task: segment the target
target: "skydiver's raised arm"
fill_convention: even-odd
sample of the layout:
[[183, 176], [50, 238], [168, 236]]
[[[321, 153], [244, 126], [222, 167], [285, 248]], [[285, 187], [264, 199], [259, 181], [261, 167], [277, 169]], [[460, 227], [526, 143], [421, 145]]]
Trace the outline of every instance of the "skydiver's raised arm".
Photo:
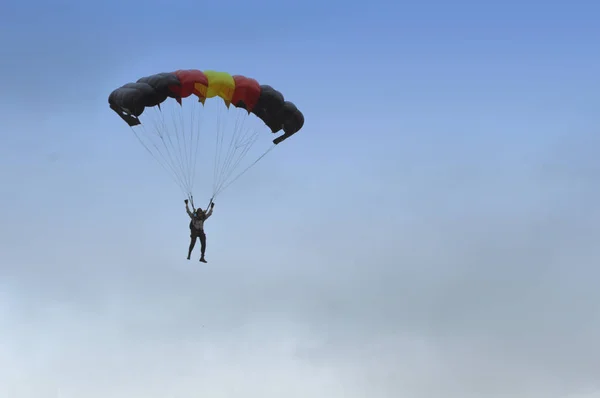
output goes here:
[[193, 219], [194, 218], [193, 213], [194, 212], [190, 211], [189, 206], [187, 198], [185, 201], [186, 211], [189, 216], [189, 217]]
[[214, 202], [211, 201], [210, 208], [205, 214], [206, 214], [205, 219], [209, 218], [212, 215], [214, 206], [215, 205]]

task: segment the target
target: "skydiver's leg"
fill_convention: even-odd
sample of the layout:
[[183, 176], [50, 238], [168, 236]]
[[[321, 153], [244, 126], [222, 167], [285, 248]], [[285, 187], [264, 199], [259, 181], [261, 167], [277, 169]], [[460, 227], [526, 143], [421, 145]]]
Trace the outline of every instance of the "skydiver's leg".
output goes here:
[[205, 258], [206, 242], [206, 236], [204, 232], [205, 231], [200, 231], [199, 236], [201, 244], [201, 256], [200, 261], [202, 262], [206, 262]]
[[190, 235], [190, 239], [191, 238], [189, 247], [187, 259], [189, 260], [191, 256], [191, 254], [195, 246], [197, 236], [192, 232]]

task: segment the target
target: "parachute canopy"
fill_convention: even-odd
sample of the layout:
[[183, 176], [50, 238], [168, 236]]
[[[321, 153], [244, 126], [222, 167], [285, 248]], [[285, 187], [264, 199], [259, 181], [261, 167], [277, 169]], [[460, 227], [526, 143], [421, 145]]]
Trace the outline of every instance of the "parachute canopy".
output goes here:
[[205, 71], [192, 70], [180, 70], [170, 73], [160, 73], [138, 79], [136, 83], [128, 83], [113, 91], [109, 96], [108, 100], [110, 107], [127, 123], [132, 127], [141, 123], [139, 117], [147, 107], [159, 106], [168, 98], [172, 98], [181, 104], [181, 100], [194, 94], [203, 105], [207, 98], [221, 97], [228, 108], [230, 105], [244, 109], [260, 118], [270, 129], [273, 134], [282, 130], [285, 134], [273, 140], [273, 144], [278, 144], [293, 135], [303, 127], [304, 121], [304, 116], [293, 103], [285, 100], [283, 94], [268, 85], [260, 85], [256, 80], [244, 76], [209, 70]]

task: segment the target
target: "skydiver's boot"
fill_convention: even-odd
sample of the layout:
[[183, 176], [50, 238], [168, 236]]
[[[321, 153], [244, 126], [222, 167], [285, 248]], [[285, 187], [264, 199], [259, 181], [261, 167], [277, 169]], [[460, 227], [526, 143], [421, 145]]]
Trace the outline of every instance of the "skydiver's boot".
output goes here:
[[202, 256], [199, 261], [204, 263], [208, 263], [207, 262], [204, 256]]

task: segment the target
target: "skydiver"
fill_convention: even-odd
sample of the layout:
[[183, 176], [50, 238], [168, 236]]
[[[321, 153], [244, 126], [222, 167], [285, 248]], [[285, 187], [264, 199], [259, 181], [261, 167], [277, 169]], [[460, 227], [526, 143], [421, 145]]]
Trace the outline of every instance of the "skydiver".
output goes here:
[[204, 230], [204, 221], [210, 217], [213, 213], [214, 203], [211, 203], [209, 211], [203, 211], [200, 207], [192, 212], [190, 210], [188, 204], [189, 202], [186, 198], [185, 202], [187, 214], [190, 216], [191, 220], [189, 225], [190, 231], [190, 237], [191, 239], [187, 259], [190, 260], [191, 254], [195, 245], [197, 238], [200, 238], [201, 246], [201, 257], [199, 261], [207, 263], [205, 258], [206, 240], [206, 236]]

